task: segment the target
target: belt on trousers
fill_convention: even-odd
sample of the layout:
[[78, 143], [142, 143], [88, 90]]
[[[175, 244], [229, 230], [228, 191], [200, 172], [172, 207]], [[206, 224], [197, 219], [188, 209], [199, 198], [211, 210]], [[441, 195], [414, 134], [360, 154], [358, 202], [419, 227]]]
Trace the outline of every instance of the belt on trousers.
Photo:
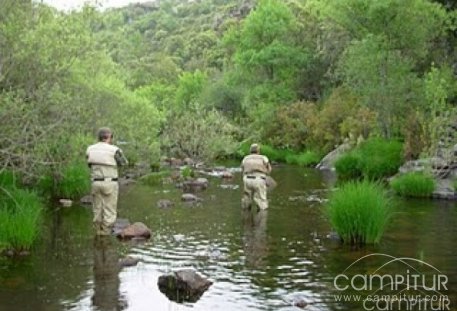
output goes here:
[[118, 178], [93, 178], [92, 181], [118, 181]]
[[253, 179], [260, 178], [266, 180], [266, 177], [264, 176], [259, 176], [248, 175], [245, 177], [249, 179]]

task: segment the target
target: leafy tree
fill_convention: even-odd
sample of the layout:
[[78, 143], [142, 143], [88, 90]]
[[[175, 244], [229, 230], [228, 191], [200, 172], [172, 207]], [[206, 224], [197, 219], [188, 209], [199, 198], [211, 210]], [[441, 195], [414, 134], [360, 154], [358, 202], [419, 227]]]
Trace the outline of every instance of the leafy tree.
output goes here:
[[185, 72], [180, 76], [178, 86], [176, 93], [176, 103], [178, 109], [184, 109], [189, 108], [190, 105], [196, 102], [200, 95], [202, 91], [207, 79], [207, 75], [198, 70], [193, 73]]

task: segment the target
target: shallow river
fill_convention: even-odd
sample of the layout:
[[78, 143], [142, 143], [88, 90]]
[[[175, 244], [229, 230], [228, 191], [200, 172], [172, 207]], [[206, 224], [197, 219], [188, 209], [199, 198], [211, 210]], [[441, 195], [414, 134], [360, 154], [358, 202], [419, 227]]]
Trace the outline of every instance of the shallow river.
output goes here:
[[[357, 274], [367, 275], [377, 271], [385, 275], [408, 275], [418, 271], [431, 281], [434, 275], [446, 275], [447, 283], [439, 291], [450, 299], [450, 310], [456, 310], [457, 300], [457, 211], [455, 203], [427, 201], [395, 201], [395, 212], [380, 245], [357, 249], [344, 246], [329, 236], [331, 229], [325, 215], [324, 202], [334, 182], [332, 177], [316, 170], [287, 166], [275, 168], [273, 175], [279, 185], [269, 195], [270, 207], [267, 211], [246, 213], [240, 210], [241, 180], [239, 173], [232, 182], [209, 177], [210, 188], [199, 194], [204, 200], [200, 205], [189, 207], [178, 201], [182, 192], [171, 185], [152, 187], [136, 185], [122, 191], [119, 204], [119, 217], [128, 218], [131, 222], [142, 221], [152, 229], [153, 237], [145, 243], [125, 243], [113, 239], [95, 240], [91, 234], [91, 208], [78, 206], [49, 210], [42, 239], [37, 244], [29, 257], [13, 260], [0, 257], [0, 310], [223, 310], [300, 310], [292, 305], [294, 301], [304, 301], [307, 305], [304, 310], [377, 310], [381, 307], [373, 302], [364, 305], [353, 297], [351, 302], [340, 302], [335, 294], [355, 295], [368, 292], [357, 288], [359, 283], [341, 290]], [[160, 275], [184, 267], [192, 267], [215, 282], [196, 303], [174, 303], [158, 290], [157, 281]], [[118, 260], [128, 255], [142, 259], [137, 266], [118, 269]], [[170, 209], [159, 209], [155, 203], [160, 199], [169, 199], [177, 203]], [[420, 260], [395, 260], [391, 263], [386, 255]], [[384, 254], [360, 259], [374, 253]], [[348, 268], [354, 261], [361, 260]]]

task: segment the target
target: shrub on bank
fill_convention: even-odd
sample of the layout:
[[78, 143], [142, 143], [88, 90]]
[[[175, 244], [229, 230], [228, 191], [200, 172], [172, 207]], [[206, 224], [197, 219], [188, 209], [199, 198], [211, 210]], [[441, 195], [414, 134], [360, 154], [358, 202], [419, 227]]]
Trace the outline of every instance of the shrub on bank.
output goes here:
[[11, 249], [18, 251], [29, 249], [37, 238], [39, 233], [40, 224], [42, 217], [42, 205], [38, 196], [33, 192], [13, 187], [9, 188], [0, 187], [0, 198], [2, 203], [0, 205], [0, 247]]
[[372, 180], [376, 180], [388, 177], [396, 174], [403, 161], [403, 144], [394, 140], [387, 140], [379, 138], [373, 138], [364, 142], [348, 154], [342, 156], [335, 164], [335, 168], [339, 178], [344, 180], [355, 179], [362, 177]]
[[380, 240], [388, 222], [391, 214], [390, 201], [384, 189], [378, 184], [365, 180], [360, 182], [349, 182], [345, 184], [331, 195], [327, 204], [327, 211], [332, 226], [342, 239], [344, 243], [355, 245], [362, 245], [368, 243], [378, 243]]
[[286, 163], [309, 167], [318, 164], [321, 158], [320, 157], [316, 152], [307, 150], [309, 151], [307, 151], [297, 154], [290, 154], [286, 156]]
[[340, 180], [346, 180], [359, 179], [362, 177], [361, 164], [361, 160], [357, 153], [351, 152], [340, 157], [335, 163], [335, 169], [337, 173]]
[[[296, 153], [289, 149], [278, 149], [273, 147], [269, 145], [265, 145], [261, 144], [261, 154], [269, 158], [270, 161], [278, 162], [296, 165], [305, 166], [312, 166], [318, 164], [321, 159], [320, 155], [314, 151], [308, 150], [300, 153]], [[237, 151], [237, 155], [240, 159], [249, 154], [249, 150], [251, 143], [247, 142], [243, 142], [240, 146]]]
[[361, 169], [364, 177], [371, 179], [379, 179], [391, 176], [396, 174], [403, 161], [403, 146], [401, 142], [394, 140], [387, 140], [379, 138], [374, 138], [366, 141], [359, 146], [357, 150], [361, 160]]
[[38, 182], [38, 188], [45, 194], [60, 198], [75, 199], [79, 198], [87, 194], [90, 190], [90, 173], [86, 163], [82, 162], [77, 162], [75, 163], [71, 163], [54, 172], [45, 174]]
[[392, 180], [390, 184], [396, 194], [403, 196], [410, 197], [430, 197], [434, 190], [436, 185], [435, 181], [432, 176], [419, 172], [412, 172], [399, 176]]

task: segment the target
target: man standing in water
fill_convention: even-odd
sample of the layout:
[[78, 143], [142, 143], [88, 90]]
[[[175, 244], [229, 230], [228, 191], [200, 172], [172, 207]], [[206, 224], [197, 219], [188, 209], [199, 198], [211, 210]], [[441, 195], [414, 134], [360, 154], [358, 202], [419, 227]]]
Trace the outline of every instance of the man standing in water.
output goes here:
[[241, 166], [243, 176], [244, 190], [242, 201], [243, 209], [251, 206], [253, 200], [258, 207], [258, 208], [263, 210], [268, 208], [267, 193], [267, 176], [271, 171], [271, 166], [267, 157], [260, 154], [260, 147], [257, 143], [250, 146], [250, 154], [245, 157], [242, 161]]
[[112, 227], [116, 220], [117, 214], [118, 186], [118, 167], [129, 163], [118, 146], [112, 145], [113, 133], [109, 128], [101, 128], [98, 132], [98, 138], [99, 142], [88, 147], [86, 153], [87, 159], [91, 172], [93, 206], [94, 216], [93, 221], [97, 235], [110, 235]]

